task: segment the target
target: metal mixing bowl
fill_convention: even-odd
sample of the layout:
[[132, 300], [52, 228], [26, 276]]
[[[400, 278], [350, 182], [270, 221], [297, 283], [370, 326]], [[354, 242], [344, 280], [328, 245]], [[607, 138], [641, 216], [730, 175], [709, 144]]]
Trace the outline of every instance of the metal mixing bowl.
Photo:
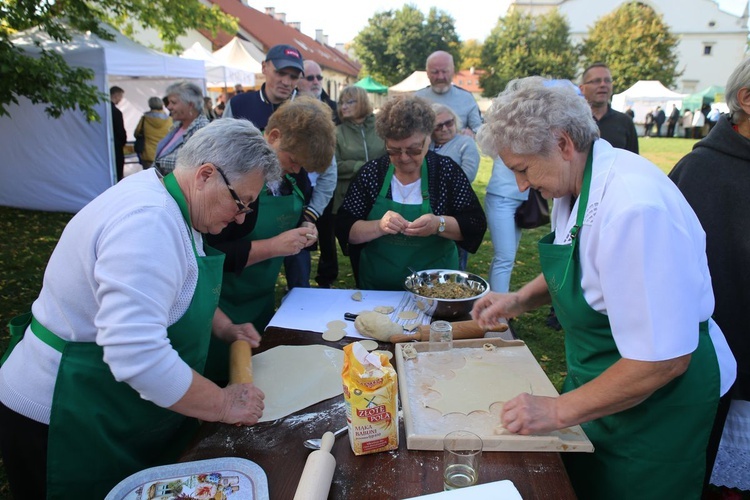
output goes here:
[[[420, 271], [407, 277], [403, 287], [413, 295], [418, 307], [424, 310], [435, 319], [449, 320], [468, 319], [472, 308], [476, 300], [490, 292], [489, 283], [482, 277], [469, 272], [446, 269], [433, 269]], [[477, 295], [469, 298], [459, 299], [443, 299], [426, 297], [415, 292], [416, 287], [420, 285], [422, 281], [434, 283], [461, 283], [481, 292]]]

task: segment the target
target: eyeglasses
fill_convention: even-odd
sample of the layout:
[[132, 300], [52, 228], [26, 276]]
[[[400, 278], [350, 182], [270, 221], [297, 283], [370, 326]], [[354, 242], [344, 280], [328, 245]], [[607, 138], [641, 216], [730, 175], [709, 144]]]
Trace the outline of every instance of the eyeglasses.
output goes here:
[[253, 212], [253, 208], [248, 206], [243, 203], [230, 183], [227, 177], [220, 167], [214, 165], [214, 168], [217, 170], [224, 181], [229, 191], [231, 196], [237, 205], [238, 209], [237, 215], [242, 214], [248, 214]]
[[321, 81], [323, 80], [323, 76], [319, 74], [320, 75], [308, 75], [304, 77], [308, 82], [312, 82], [317, 79], [317, 81]]
[[434, 131], [439, 131], [445, 127], [445, 128], [449, 129], [453, 127], [455, 123], [455, 119], [451, 119], [446, 121], [436, 124], [434, 128]]
[[398, 158], [405, 154], [411, 157], [416, 157], [421, 155], [423, 151], [424, 145], [427, 140], [426, 136], [421, 147], [412, 147], [404, 149], [400, 149], [388, 148], [386, 145], [386, 152], [389, 156]]
[[614, 83], [613, 82], [612, 78], [597, 78], [585, 82], [582, 84], [587, 85], [599, 85], [603, 83], [610, 84]]
[[341, 102], [341, 105], [342, 107], [347, 106], [352, 106], [356, 104], [358, 102], [355, 100], [349, 100]]

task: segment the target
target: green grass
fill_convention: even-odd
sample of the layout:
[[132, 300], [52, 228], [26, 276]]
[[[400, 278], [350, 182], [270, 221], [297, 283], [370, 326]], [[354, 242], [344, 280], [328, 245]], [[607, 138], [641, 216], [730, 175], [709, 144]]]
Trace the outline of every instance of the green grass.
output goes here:
[[[5, 326], [12, 317], [29, 310], [41, 287], [43, 274], [47, 261], [65, 225], [72, 216], [71, 214], [29, 211], [0, 206], [0, 227], [4, 236], [0, 241], [0, 326], [0, 351], [4, 351], [9, 338]], [[518, 336], [525, 341], [555, 386], [559, 389], [565, 376], [563, 334], [545, 326], [548, 307], [520, 316], [513, 325]], [[640, 141], [641, 154], [658, 165], [667, 174], [677, 161], [692, 149], [695, 140], [685, 139], [647, 138]], [[546, 227], [523, 232], [510, 287], [515, 290], [537, 275], [540, 271], [535, 242], [550, 228]], [[488, 232], [479, 250], [469, 258], [469, 271], [487, 277], [492, 254], [492, 247]], [[482, 202], [491, 171], [492, 161], [484, 156], [474, 186]], [[354, 288], [354, 282], [348, 258], [339, 254], [340, 273], [337, 287], [342, 288]], [[4, 471], [0, 469], [0, 498], [9, 498], [9, 491], [4, 476]], [[283, 294], [285, 281], [282, 275], [277, 285], [277, 298]]]

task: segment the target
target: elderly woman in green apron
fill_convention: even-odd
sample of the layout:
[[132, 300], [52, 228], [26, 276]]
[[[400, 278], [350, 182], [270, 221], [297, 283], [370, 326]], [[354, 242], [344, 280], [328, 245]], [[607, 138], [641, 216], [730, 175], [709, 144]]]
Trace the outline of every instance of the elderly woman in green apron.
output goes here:
[[0, 371], [0, 442], [11, 488], [16, 498], [102, 498], [122, 479], [138, 470], [173, 461], [190, 436], [188, 423], [198, 420], [253, 425], [263, 413], [263, 393], [251, 384], [236, 384], [223, 389], [201, 376], [212, 332], [227, 342], [244, 338], [256, 347], [260, 340], [252, 325], [234, 324], [217, 309], [224, 257], [204, 246], [201, 233], [218, 233], [232, 221], [241, 222], [264, 184], [280, 176], [277, 157], [258, 130], [247, 121], [219, 120], [201, 129], [179, 150], [175, 170], [163, 178], [154, 168], [128, 177], [86, 205], [67, 225], [48, 263], [41, 292], [27, 318], [17, 318], [18, 329]]
[[534, 186], [546, 199], [554, 198], [553, 232], [539, 242], [542, 274], [513, 294], [492, 293], [477, 301], [471, 315], [485, 326], [502, 317], [512, 317], [551, 302], [564, 329], [568, 374], [560, 397], [552, 398], [522, 394], [504, 404], [501, 423], [508, 431], [525, 435], [541, 434], [581, 423], [596, 450], [592, 454], [570, 453], [563, 456], [579, 499], [626, 498], [700, 498], [704, 473], [706, 447], [719, 398], [734, 381], [736, 365], [722, 333], [711, 317], [714, 303], [706, 257], [704, 233], [695, 214], [675, 186], [655, 165], [635, 154], [611, 147], [599, 134], [587, 103], [568, 87], [556, 86], [540, 77], [513, 81], [494, 101], [478, 139], [486, 152], [498, 154], [513, 173], [522, 191]]
[[[236, 323], [252, 323], [260, 333], [264, 330], [275, 311], [275, 286], [284, 257], [295, 254], [317, 242], [317, 227], [303, 214], [303, 207], [309, 203], [312, 189], [302, 166], [310, 173], [322, 173], [331, 163], [335, 146], [335, 126], [331, 118], [330, 108], [319, 100], [306, 97], [299, 97], [282, 105], [270, 118], [264, 132], [267, 142], [277, 153], [283, 174], [281, 182], [265, 186], [253, 206], [253, 210], [242, 223], [233, 223], [217, 235], [207, 235], [207, 242], [226, 254], [220, 308]], [[204, 374], [213, 381], [224, 382], [228, 377], [228, 344], [213, 338]]]
[[337, 216], [337, 236], [345, 252], [350, 254], [358, 288], [379, 290], [402, 290], [409, 266], [415, 269], [445, 268], [458, 269], [458, 254], [456, 244], [472, 253], [477, 251], [486, 230], [485, 215], [468, 178], [453, 160], [428, 150], [435, 123], [435, 114], [426, 100], [410, 96], [389, 100], [376, 116], [376, 131], [385, 142], [387, 154], [362, 166], [351, 183]]

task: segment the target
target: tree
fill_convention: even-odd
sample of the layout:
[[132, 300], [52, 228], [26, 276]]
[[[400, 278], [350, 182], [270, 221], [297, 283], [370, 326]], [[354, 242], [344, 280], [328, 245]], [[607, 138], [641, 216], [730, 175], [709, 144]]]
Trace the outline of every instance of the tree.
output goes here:
[[482, 44], [474, 39], [469, 39], [462, 44], [461, 49], [461, 59], [462, 61], [460, 69], [467, 70], [471, 68], [481, 68], [481, 58]]
[[358, 59], [362, 64], [364, 73], [371, 75], [377, 80], [389, 85], [397, 83], [407, 77], [415, 70], [424, 70], [427, 56], [437, 50], [444, 50], [453, 54], [457, 67], [460, 62], [460, 42], [455, 30], [453, 18], [446, 13], [433, 7], [426, 16], [413, 5], [406, 5], [398, 11], [389, 10], [377, 13], [368, 20], [368, 25], [356, 36], [353, 47]]
[[499, 20], [496, 26], [485, 41], [481, 54], [482, 67], [490, 70], [480, 78], [484, 96], [491, 97], [503, 90], [509, 81], [518, 78], [537, 75], [548, 77], [572, 79], [575, 75], [577, 59], [576, 50], [570, 40], [570, 29], [567, 20], [554, 9], [547, 14], [535, 16], [514, 11]]
[[70, 41], [74, 32], [90, 32], [108, 41], [113, 37], [101, 26], [100, 22], [107, 22], [129, 34], [137, 27], [157, 29], [164, 44], [164, 51], [173, 52], [181, 49], [176, 39], [189, 29], [206, 29], [215, 33], [219, 30], [236, 33], [236, 20], [227, 16], [216, 6], [206, 6], [199, 0], [100, 0], [96, 2], [81, 0], [16, 0], [0, 2], [0, 116], [8, 114], [8, 104], [17, 104], [20, 96], [28, 98], [32, 103], [47, 103], [45, 110], [50, 117], [59, 117], [64, 111], [78, 109], [90, 120], [98, 121], [99, 117], [94, 108], [100, 102], [109, 98], [90, 83], [94, 75], [90, 69], [70, 67], [60, 55], [40, 47], [36, 57], [24, 52], [12, 43], [12, 37], [15, 33], [34, 28], [46, 33], [56, 41], [65, 43]]
[[614, 86], [615, 92], [621, 92], [640, 80], [658, 80], [667, 87], [671, 87], [682, 73], [676, 70], [678, 62], [677, 46], [679, 41], [660, 16], [649, 6], [636, 2], [623, 4], [613, 12], [600, 18], [589, 31], [588, 37], [581, 46], [582, 63], [585, 67], [594, 62], [603, 62], [608, 65], [615, 81]]

